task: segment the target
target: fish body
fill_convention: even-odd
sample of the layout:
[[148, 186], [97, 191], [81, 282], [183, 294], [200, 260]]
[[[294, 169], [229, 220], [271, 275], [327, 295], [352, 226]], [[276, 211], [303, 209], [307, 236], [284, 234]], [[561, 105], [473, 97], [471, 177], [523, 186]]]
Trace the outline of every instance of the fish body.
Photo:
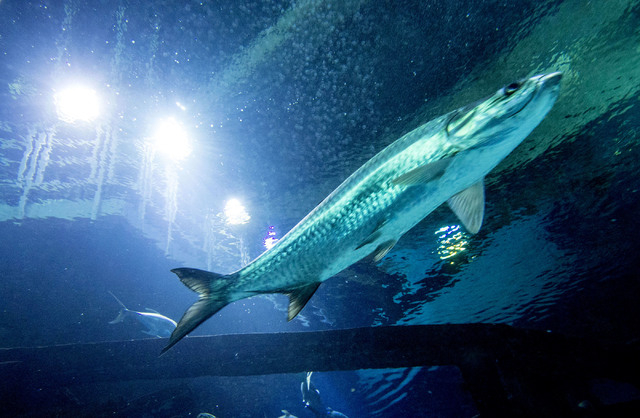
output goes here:
[[180, 321], [163, 353], [206, 319], [231, 302], [258, 294], [281, 293], [289, 296], [288, 320], [292, 320], [304, 306], [321, 283], [356, 262], [370, 255], [375, 262], [382, 259], [395, 244], [399, 238], [445, 201], [469, 231], [475, 234], [480, 228], [484, 214], [484, 194], [483, 179], [495, 166], [520, 144], [543, 119], [552, 107], [559, 93], [560, 72], [533, 77], [509, 84], [487, 98], [436, 118], [409, 132], [381, 151], [350, 176], [275, 245], [241, 270], [227, 276], [190, 268], [172, 269], [186, 286], [200, 294], [200, 299], [188, 309]]
[[140, 312], [131, 310], [126, 307], [113, 293], [109, 292], [111, 294], [121, 307], [121, 309], [118, 315], [114, 320], [109, 322], [110, 324], [114, 324], [122, 322], [128, 316], [132, 317], [144, 325], [147, 329], [142, 332], [151, 336], [160, 337], [169, 337], [175, 329], [177, 325], [175, 321], [155, 311], [149, 309], [150, 312]]

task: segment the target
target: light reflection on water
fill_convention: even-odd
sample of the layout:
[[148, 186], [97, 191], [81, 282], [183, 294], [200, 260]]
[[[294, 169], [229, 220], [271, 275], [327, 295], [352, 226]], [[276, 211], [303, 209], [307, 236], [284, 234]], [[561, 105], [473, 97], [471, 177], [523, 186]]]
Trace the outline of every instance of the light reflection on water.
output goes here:
[[460, 225], [452, 225], [443, 227], [436, 231], [435, 233], [438, 237], [439, 242], [438, 253], [441, 259], [445, 259], [453, 257], [466, 249], [468, 242], [465, 238], [465, 234], [461, 231]]
[[553, 271], [557, 269], [563, 255], [547, 237], [543, 227], [541, 227], [542, 218], [536, 217], [523, 220], [504, 227], [484, 237], [485, 242], [481, 255], [463, 267], [456, 277], [455, 284], [435, 291], [432, 300], [423, 304], [416, 301], [411, 313], [401, 320], [401, 324], [431, 324], [477, 322], [510, 322], [520, 317], [520, 308], [528, 306], [540, 297], [544, 290], [544, 285], [554, 276]]

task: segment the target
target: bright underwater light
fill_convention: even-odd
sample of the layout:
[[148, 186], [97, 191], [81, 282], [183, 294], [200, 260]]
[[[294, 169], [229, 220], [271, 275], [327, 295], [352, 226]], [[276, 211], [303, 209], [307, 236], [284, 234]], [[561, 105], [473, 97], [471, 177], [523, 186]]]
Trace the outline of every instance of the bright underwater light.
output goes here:
[[187, 132], [181, 124], [173, 118], [171, 117], [158, 122], [153, 136], [153, 140], [156, 148], [159, 151], [175, 160], [181, 160], [188, 156], [192, 151], [189, 138]]
[[236, 225], [243, 224], [247, 223], [251, 218], [245, 208], [238, 199], [231, 199], [227, 201], [224, 209], [224, 213], [228, 223]]
[[100, 100], [96, 91], [88, 87], [80, 85], [74, 85], [61, 90], [54, 95], [54, 100], [58, 116], [63, 121], [71, 123], [78, 121], [91, 121], [97, 118], [100, 113]]

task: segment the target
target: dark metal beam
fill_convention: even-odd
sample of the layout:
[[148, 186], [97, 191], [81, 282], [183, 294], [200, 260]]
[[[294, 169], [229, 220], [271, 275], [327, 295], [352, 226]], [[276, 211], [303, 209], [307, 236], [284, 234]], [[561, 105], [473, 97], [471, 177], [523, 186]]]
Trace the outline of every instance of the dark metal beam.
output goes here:
[[0, 349], [0, 371], [4, 377], [0, 385], [0, 397], [26, 386], [51, 387], [107, 381], [184, 378], [208, 375], [227, 376], [240, 376], [311, 371], [328, 371], [439, 365], [455, 365], [459, 367], [480, 411], [502, 414], [521, 413], [529, 408], [536, 412], [571, 412], [567, 393], [576, 398], [586, 396], [585, 381], [591, 378], [604, 377], [639, 384], [640, 368], [635, 361], [637, 350], [626, 347], [602, 347], [594, 343], [544, 332], [518, 329], [503, 325], [477, 324], [379, 327], [311, 332], [224, 335], [186, 338], [162, 357], [158, 355], [166, 340], [156, 339]]

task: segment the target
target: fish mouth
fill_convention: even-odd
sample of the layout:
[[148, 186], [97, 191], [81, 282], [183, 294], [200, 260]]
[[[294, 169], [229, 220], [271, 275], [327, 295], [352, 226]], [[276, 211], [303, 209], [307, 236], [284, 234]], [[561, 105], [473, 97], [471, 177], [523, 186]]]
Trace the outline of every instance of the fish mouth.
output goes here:
[[549, 94], [557, 97], [559, 91], [561, 79], [562, 79], [563, 75], [561, 72], [555, 72], [539, 76], [538, 85], [538, 94]]
[[560, 85], [560, 82], [563, 76], [561, 72], [555, 72], [539, 76], [541, 85], [546, 89], [558, 89]]
[[[535, 80], [535, 91], [531, 93], [525, 103], [516, 111], [505, 117], [508, 118], [513, 117], [524, 109], [536, 98], [544, 94], [557, 94], [560, 86], [560, 81], [562, 78], [562, 72], [552, 72], [554, 73], [544, 74], [534, 77], [532, 77], [528, 80], [521, 81], [522, 85], [530, 80]], [[509, 87], [510, 86], [505, 86], [503, 91]]]

